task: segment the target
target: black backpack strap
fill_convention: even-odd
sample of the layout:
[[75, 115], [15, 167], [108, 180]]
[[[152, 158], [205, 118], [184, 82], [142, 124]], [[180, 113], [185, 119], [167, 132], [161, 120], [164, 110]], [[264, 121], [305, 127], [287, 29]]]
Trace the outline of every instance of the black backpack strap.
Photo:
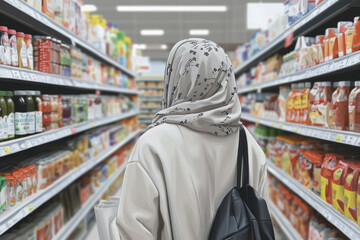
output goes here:
[[237, 187], [239, 188], [242, 186], [247, 186], [249, 183], [249, 171], [248, 154], [248, 150], [247, 139], [245, 129], [243, 125], [241, 123], [239, 130], [240, 131], [239, 136], [237, 163]]

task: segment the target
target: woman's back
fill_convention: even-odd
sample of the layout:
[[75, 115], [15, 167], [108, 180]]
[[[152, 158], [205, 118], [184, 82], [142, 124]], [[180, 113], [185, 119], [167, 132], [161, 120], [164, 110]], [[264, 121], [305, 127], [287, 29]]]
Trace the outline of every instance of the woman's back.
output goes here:
[[[207, 239], [217, 209], [226, 193], [235, 186], [238, 138], [238, 132], [227, 136], [217, 136], [212, 134], [196, 131], [180, 125], [170, 124], [162, 124], [146, 132], [139, 140], [130, 158], [126, 172], [127, 177], [124, 182], [117, 220], [117, 228], [122, 239]], [[266, 200], [268, 196], [266, 182], [265, 158], [260, 148], [248, 132], [250, 183]]]

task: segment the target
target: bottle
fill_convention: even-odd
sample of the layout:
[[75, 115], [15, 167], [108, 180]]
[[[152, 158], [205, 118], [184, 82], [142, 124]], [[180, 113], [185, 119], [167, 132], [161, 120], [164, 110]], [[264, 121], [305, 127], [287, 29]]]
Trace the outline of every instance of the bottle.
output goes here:
[[27, 118], [26, 123], [27, 121], [27, 134], [34, 134], [35, 132], [35, 111], [36, 113], [35, 106], [35, 100], [34, 102], [35, 91], [26, 91], [26, 98], [25, 98], [27, 114]]
[[25, 98], [26, 94], [26, 91], [14, 91], [14, 96], [15, 116], [15, 135], [18, 137], [27, 135], [27, 110]]
[[11, 66], [16, 67], [18, 67], [19, 66], [18, 61], [17, 41], [16, 31], [12, 29], [9, 29], [8, 32], [10, 46], [10, 50]]
[[15, 136], [15, 109], [13, 99], [13, 92], [11, 91], [6, 91], [6, 96], [5, 101], [6, 99], [8, 117], [7, 118], [7, 124], [8, 128], [7, 132], [8, 136], [8, 139], [13, 139]]
[[19, 56], [18, 59], [18, 63], [20, 68], [27, 68], [29, 67], [27, 57], [27, 50], [25, 40], [25, 34], [22, 32], [17, 32], [17, 51]]
[[0, 106], [1, 110], [0, 117], [0, 140], [3, 141], [7, 140], [7, 107], [6, 102], [4, 96], [5, 98], [6, 92], [4, 91], [0, 91]]
[[38, 133], [43, 131], [43, 111], [42, 103], [41, 96], [40, 98], [41, 92], [39, 91], [35, 91], [35, 97], [34, 95], [35, 101], [35, 132]]
[[8, 28], [4, 26], [0, 26], [0, 64], [7, 65], [11, 65], [10, 52], [10, 45], [8, 35]]
[[27, 60], [28, 64], [28, 69], [32, 70], [34, 69], [33, 54], [32, 37], [33, 36], [29, 34], [25, 34], [26, 53]]

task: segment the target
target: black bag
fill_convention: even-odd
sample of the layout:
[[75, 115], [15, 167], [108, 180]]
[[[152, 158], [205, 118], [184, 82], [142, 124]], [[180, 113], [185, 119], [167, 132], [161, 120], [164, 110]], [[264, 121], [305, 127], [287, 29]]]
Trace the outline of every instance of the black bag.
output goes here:
[[[248, 151], [246, 133], [242, 124], [240, 128], [238, 153], [237, 172], [237, 186], [232, 189], [225, 197], [220, 205], [214, 220], [209, 236], [209, 240], [269, 240], [275, 239], [270, 215], [265, 200], [260, 197], [256, 191], [249, 184]], [[241, 183], [242, 179], [242, 186], [240, 189]]]

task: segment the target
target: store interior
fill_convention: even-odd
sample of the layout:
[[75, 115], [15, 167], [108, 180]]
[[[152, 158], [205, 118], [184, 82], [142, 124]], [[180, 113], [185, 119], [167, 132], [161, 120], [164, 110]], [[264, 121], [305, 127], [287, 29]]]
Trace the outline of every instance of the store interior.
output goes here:
[[360, 239], [360, 81], [358, 75], [360, 67], [360, 0], [228, 0], [224, 1], [202, 0], [164, 1], [134, 0], [113, 1], [109, 0], [2, 0], [0, 6], [0, 240], [100, 240], [97, 228], [94, 207], [103, 201], [120, 194], [127, 161], [136, 142], [152, 122], [154, 115], [162, 109], [163, 81], [167, 58], [172, 47], [180, 40], [190, 38], [205, 38], [218, 44], [226, 51], [232, 62], [241, 106], [241, 121], [250, 131], [266, 155], [270, 200], [269, 205], [276, 239], [333, 240]]

